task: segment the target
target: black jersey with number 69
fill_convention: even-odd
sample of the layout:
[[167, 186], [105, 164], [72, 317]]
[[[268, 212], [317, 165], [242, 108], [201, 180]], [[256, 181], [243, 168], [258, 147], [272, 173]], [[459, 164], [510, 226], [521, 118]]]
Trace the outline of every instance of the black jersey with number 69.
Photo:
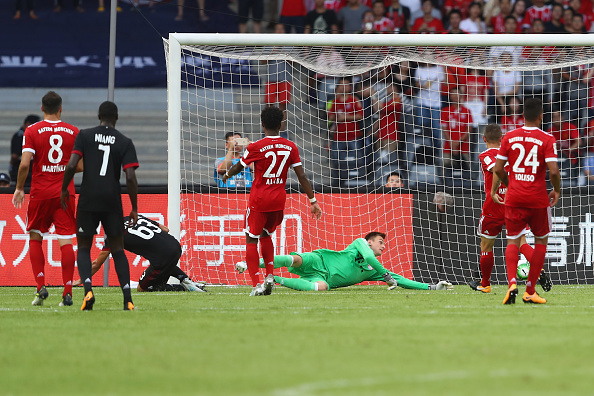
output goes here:
[[122, 213], [120, 177], [123, 168], [124, 170], [131, 167], [135, 168], [139, 166], [133, 141], [114, 128], [105, 125], [80, 131], [75, 140], [72, 152], [78, 154], [82, 157], [84, 166], [83, 177], [77, 210], [93, 212], [113, 212]]

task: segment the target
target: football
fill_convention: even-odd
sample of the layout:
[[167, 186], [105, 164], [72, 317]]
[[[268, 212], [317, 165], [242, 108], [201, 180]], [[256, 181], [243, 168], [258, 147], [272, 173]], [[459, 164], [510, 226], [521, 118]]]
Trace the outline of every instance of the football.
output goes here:
[[526, 280], [528, 277], [530, 267], [530, 263], [526, 260], [520, 260], [518, 264], [517, 271], [517, 278], [520, 280]]

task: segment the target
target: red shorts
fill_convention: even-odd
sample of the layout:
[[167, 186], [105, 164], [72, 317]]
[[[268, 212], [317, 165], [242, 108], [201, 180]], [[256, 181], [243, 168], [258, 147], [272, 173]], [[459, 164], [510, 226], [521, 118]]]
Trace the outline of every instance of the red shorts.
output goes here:
[[489, 216], [482, 215], [477, 228], [477, 232], [479, 236], [484, 237], [488, 239], [494, 239], [501, 233], [504, 223], [504, 218]]
[[507, 238], [511, 239], [515, 239], [519, 237], [523, 234], [527, 224], [536, 238], [542, 238], [547, 236], [551, 232], [552, 220], [551, 207], [541, 208], [533, 208], [511, 207], [505, 206], [505, 223], [507, 234]]
[[274, 104], [281, 103], [285, 104], [289, 103], [291, 96], [291, 83], [286, 81], [282, 82], [270, 82], [266, 84], [265, 91], [264, 104]]
[[30, 200], [27, 211], [27, 232], [35, 232], [42, 235], [47, 235], [52, 224], [55, 226], [55, 233], [59, 238], [64, 239], [72, 238], [76, 236], [75, 203], [75, 196], [70, 196], [68, 202], [68, 206], [66, 210], [62, 209], [59, 197], [55, 198], [40, 200]]
[[259, 238], [263, 231], [270, 235], [275, 231], [276, 227], [282, 223], [284, 216], [284, 211], [262, 212], [258, 212], [248, 209], [246, 215], [245, 223], [246, 221], [245, 232], [250, 236], [254, 238]]

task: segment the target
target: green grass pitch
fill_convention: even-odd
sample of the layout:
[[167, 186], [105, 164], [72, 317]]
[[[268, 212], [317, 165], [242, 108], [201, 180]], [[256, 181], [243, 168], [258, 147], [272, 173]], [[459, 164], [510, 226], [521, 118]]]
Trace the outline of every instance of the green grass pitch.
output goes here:
[[397, 290], [388, 293], [385, 286], [359, 286], [327, 292], [297, 292], [277, 287], [271, 297], [248, 297], [249, 288], [210, 287], [210, 293], [133, 293], [137, 311], [124, 313], [119, 288], [95, 288], [97, 300], [93, 312], [79, 312], [83, 290], [75, 289], [74, 307], [58, 307], [62, 289], [50, 288], [50, 296], [43, 307], [31, 307], [34, 288], [0, 288], [0, 395], [394, 395], [569, 395], [594, 394], [594, 288], [590, 286], [555, 286], [550, 293], [540, 293], [550, 301], [546, 306], [525, 305], [520, 301], [514, 306], [501, 305], [505, 286], [496, 286], [490, 295], [479, 294], [460, 284], [452, 292]]

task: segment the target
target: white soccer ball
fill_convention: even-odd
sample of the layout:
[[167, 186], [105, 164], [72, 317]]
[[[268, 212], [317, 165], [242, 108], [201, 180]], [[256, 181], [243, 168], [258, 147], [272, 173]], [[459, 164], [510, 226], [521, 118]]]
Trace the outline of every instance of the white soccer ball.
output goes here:
[[247, 263], [243, 261], [242, 261], [235, 263], [235, 268], [237, 272], [241, 274], [247, 270]]

